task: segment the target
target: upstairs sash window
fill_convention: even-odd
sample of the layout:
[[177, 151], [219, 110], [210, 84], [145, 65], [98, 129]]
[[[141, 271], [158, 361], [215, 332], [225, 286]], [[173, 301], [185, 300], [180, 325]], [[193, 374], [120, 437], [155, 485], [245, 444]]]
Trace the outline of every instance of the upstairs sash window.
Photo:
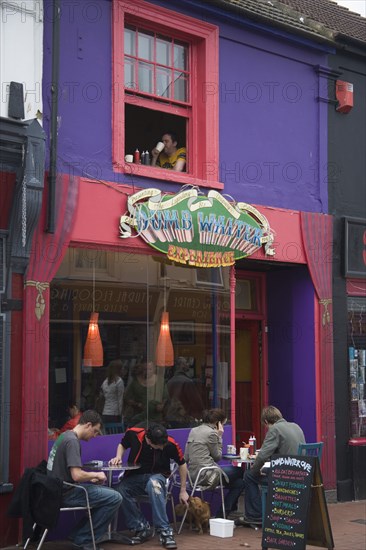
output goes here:
[[[113, 0], [113, 74], [112, 101], [113, 163], [115, 171], [128, 173], [138, 176], [167, 180], [183, 184], [192, 184], [222, 189], [223, 185], [218, 180], [218, 28], [203, 21], [139, 0], [127, 3], [122, 0]], [[168, 169], [124, 162], [126, 155], [132, 155], [136, 149], [150, 152], [165, 133], [175, 133], [178, 138], [177, 148], [186, 148], [186, 164], [184, 173]]]

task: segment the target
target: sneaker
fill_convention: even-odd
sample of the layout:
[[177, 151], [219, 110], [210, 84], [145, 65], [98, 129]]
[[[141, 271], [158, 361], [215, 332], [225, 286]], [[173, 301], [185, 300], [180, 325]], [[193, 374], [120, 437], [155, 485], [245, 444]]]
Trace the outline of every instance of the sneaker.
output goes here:
[[[88, 544], [80, 545], [73, 544], [72, 546], [73, 550], [94, 550], [94, 547], [92, 543]], [[104, 549], [97, 545], [96, 546], [96, 550], [102, 550]]]
[[134, 542], [134, 544], [142, 543], [148, 540], [153, 537], [154, 533], [154, 530], [148, 526], [147, 526], [142, 529], [135, 532], [135, 535], [131, 538]]
[[160, 532], [160, 542], [162, 546], [168, 549], [176, 549], [177, 545], [174, 538], [172, 530], [168, 530]]
[[237, 526], [243, 526], [254, 525], [261, 526], [262, 522], [262, 519], [260, 518], [250, 518], [245, 516], [241, 516], [241, 517], [235, 519], [234, 524]]

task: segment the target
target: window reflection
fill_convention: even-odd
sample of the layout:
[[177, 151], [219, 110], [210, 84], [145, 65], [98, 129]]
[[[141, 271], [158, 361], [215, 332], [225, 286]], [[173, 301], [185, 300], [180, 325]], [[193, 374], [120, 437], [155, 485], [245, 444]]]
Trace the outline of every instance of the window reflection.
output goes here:
[[[152, 94], [182, 102], [189, 102], [189, 87], [188, 46], [171, 38], [162, 36], [132, 27], [126, 26], [124, 30], [124, 56], [125, 72], [124, 83], [127, 90], [134, 90], [140, 93]], [[136, 83], [136, 73], [139, 78]], [[174, 82], [174, 94], [172, 84]]]
[[[111, 365], [118, 365], [118, 373], [114, 373], [116, 388], [124, 387], [122, 412], [112, 410], [104, 412], [114, 416], [119, 415], [125, 426], [142, 425], [147, 422], [160, 421], [170, 428], [192, 427], [198, 423], [204, 409], [219, 406], [230, 416], [230, 311], [229, 268], [222, 268], [222, 286], [197, 284], [196, 269], [164, 264], [164, 260], [143, 256], [130, 256], [105, 251], [96, 255], [101, 263], [96, 273], [95, 292], [92, 291], [92, 269], [86, 262], [80, 270], [80, 259], [82, 255], [79, 250], [70, 248], [51, 287], [50, 356], [49, 390], [50, 402], [50, 427], [59, 427], [64, 423], [66, 404], [73, 399], [82, 409], [95, 408], [102, 387], [112, 372]], [[104, 352], [104, 365], [100, 367], [87, 367], [82, 365], [82, 352], [93, 304], [99, 315], [99, 326]], [[155, 355], [164, 301], [169, 314], [174, 353], [174, 364], [165, 368], [155, 366]]]

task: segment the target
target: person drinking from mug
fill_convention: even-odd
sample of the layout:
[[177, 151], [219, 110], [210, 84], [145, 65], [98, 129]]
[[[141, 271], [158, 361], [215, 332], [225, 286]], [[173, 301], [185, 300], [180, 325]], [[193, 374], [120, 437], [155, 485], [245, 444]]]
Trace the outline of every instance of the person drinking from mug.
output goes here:
[[181, 172], [186, 170], [186, 148], [184, 147], [178, 148], [178, 136], [173, 132], [166, 132], [162, 137], [162, 141], [158, 143], [151, 153], [152, 157], [151, 166], [154, 166]]

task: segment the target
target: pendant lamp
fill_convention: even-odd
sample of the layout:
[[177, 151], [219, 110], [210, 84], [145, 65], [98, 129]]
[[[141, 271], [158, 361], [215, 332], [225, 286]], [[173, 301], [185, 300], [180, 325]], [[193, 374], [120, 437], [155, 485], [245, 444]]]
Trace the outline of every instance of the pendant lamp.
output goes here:
[[95, 266], [93, 263], [93, 309], [90, 318], [86, 341], [84, 347], [83, 366], [98, 367], [103, 366], [103, 349], [98, 323], [99, 313], [95, 312]]
[[96, 367], [103, 366], [103, 350], [102, 343], [99, 330], [98, 321], [99, 313], [92, 311], [90, 319], [87, 336], [84, 348], [84, 355], [83, 362], [84, 366]]
[[156, 367], [169, 367], [174, 365], [174, 353], [173, 346], [170, 333], [169, 322], [169, 314], [166, 310], [166, 276], [164, 272], [164, 308], [161, 319], [160, 331], [156, 349]]
[[170, 333], [169, 322], [169, 313], [163, 310], [161, 321], [159, 338], [158, 339], [156, 351], [156, 365], [159, 367], [171, 367], [174, 363], [174, 353], [173, 346]]

